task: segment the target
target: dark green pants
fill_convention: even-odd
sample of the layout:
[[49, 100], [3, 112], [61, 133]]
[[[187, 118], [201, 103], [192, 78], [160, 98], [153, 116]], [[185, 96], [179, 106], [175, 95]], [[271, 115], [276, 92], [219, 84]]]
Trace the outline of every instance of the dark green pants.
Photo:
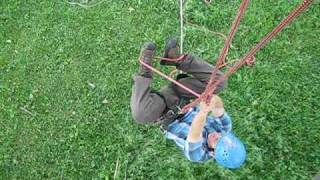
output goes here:
[[[160, 91], [156, 92], [151, 89], [150, 86], [152, 82], [152, 79], [137, 75], [134, 78], [134, 84], [132, 89], [131, 104], [130, 102], [133, 118], [139, 123], [156, 123], [166, 110], [178, 105], [180, 98], [184, 97], [189, 98], [195, 98], [194, 96], [181, 88], [172, 83], [167, 86], [163, 87]], [[189, 88], [196, 92], [200, 94], [204, 91], [206, 86], [214, 67], [206, 62], [192, 55], [188, 55], [185, 60], [181, 62], [181, 64], [176, 68], [188, 74], [189, 76], [179, 79], [178, 81]], [[214, 93], [217, 94], [226, 86], [226, 82], [222, 82]], [[219, 78], [222, 74], [222, 72], [219, 72], [217, 78]]]

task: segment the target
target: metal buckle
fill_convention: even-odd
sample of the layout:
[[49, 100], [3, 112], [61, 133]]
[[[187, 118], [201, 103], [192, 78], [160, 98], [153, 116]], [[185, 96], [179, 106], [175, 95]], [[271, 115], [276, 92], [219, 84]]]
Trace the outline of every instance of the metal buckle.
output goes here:
[[168, 131], [164, 129], [166, 128], [164, 128], [163, 125], [160, 126], [160, 131], [164, 134]]
[[165, 114], [166, 118], [174, 118], [175, 116], [175, 112], [173, 110], [169, 110], [166, 114], [166, 116]]

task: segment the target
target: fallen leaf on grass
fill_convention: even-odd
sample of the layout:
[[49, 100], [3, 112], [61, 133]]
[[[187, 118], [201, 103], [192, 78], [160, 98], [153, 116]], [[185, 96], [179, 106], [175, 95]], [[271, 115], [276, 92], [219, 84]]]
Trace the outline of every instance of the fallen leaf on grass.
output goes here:
[[131, 12], [135, 10], [135, 9], [131, 7], [128, 8], [129, 12]]
[[93, 83], [89, 82], [88, 81], [88, 85], [93, 89], [96, 87]]
[[106, 99], [105, 98], [102, 102], [102, 104], [108, 104], [110, 102]]

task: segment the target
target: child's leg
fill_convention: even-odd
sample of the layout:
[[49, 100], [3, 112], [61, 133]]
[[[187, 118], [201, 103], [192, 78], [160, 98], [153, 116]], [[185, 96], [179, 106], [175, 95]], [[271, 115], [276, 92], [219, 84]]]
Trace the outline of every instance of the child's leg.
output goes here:
[[154, 123], [162, 116], [166, 109], [178, 103], [179, 99], [174, 93], [174, 92], [171, 88], [167, 87], [162, 88], [159, 92], [153, 92], [150, 86], [152, 79], [137, 75], [134, 78], [134, 85], [132, 89], [131, 103], [131, 109], [134, 119], [139, 123]]
[[[188, 77], [179, 79], [178, 81], [185, 85], [196, 92], [201, 94], [205, 89], [209, 80], [214, 67], [205, 61], [204, 61], [199, 58], [192, 55], [188, 55], [185, 60], [180, 63], [177, 67], [177, 69], [181, 70], [187, 73], [192, 75], [192, 77]], [[183, 96], [190, 97], [195, 97], [181, 88], [175, 86], [175, 89], [177, 93]], [[220, 83], [214, 93], [218, 93], [223, 90], [223, 89], [226, 85], [226, 81]], [[223, 73], [219, 71], [216, 76], [216, 80], [220, 78], [221, 77]]]
[[[205, 82], [209, 81], [209, 79], [214, 68], [212, 65], [201, 59], [190, 54], [186, 57], [186, 59], [182, 61], [181, 62], [177, 67], [177, 69], [181, 70], [188, 73], [189, 74], [193, 75], [194, 77], [203, 82]], [[218, 75], [221, 76], [222, 74], [220, 71]]]
[[150, 85], [152, 81], [152, 79], [137, 75], [137, 76], [134, 77], [134, 85], [132, 89], [131, 104], [130, 102], [133, 118], [139, 123], [149, 123], [156, 122], [157, 119], [160, 118], [166, 107], [164, 100], [157, 94], [152, 92]]

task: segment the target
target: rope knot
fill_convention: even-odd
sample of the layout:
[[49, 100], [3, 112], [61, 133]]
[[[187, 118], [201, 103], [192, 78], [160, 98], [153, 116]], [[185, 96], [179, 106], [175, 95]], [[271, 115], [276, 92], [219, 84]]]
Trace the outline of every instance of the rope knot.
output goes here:
[[255, 63], [255, 56], [252, 56], [248, 58], [245, 60], [245, 62], [247, 66], [252, 67]]

